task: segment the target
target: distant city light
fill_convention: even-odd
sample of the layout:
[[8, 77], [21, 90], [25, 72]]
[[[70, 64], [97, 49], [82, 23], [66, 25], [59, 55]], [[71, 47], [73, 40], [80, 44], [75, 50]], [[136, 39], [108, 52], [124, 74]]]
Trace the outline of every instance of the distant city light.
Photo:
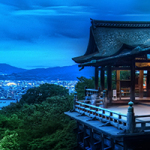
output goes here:
[[10, 83], [7, 83], [8, 86], [14, 85], [18, 85], [17, 84], [13, 82], [8, 82]]

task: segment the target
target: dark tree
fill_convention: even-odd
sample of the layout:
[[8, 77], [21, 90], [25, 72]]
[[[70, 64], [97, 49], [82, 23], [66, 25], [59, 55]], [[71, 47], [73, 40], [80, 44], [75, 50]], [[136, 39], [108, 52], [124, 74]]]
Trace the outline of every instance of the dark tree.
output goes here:
[[77, 93], [78, 97], [79, 100], [84, 99], [84, 95], [85, 97], [84, 93], [84, 89], [86, 85], [88, 89], [89, 88], [92, 88], [93, 90], [94, 86], [94, 77], [93, 77], [89, 79], [86, 78], [82, 76], [83, 77], [78, 78], [79, 81], [78, 82], [76, 85], [75, 89], [78, 94]]
[[46, 83], [39, 86], [40, 87], [35, 87], [28, 90], [26, 94], [23, 95], [20, 101], [21, 104], [25, 103], [30, 104], [40, 103], [46, 100], [47, 97], [58, 96], [67, 96], [69, 94], [67, 89], [64, 87], [58, 86], [60, 85], [48, 84]]

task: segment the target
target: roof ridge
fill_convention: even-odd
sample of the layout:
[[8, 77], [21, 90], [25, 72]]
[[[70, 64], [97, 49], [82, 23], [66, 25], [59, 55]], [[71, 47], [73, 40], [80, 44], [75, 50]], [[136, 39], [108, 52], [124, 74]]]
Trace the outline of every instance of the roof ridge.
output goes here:
[[102, 20], [97, 20], [91, 19], [91, 23], [94, 28], [97, 27], [119, 27], [124, 28], [122, 27], [127, 28], [149, 28], [150, 26], [150, 21], [116, 21]]

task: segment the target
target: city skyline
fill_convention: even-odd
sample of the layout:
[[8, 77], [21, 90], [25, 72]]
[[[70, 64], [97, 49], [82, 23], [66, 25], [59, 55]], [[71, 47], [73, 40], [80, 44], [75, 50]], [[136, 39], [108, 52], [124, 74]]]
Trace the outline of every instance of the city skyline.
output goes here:
[[16, 0], [6, 1], [0, 0], [0, 15], [1, 19], [0, 26], [0, 63], [5, 63], [16, 67], [28, 69], [41, 68], [45, 68], [59, 66], [68, 66], [76, 64], [70, 59], [73, 57], [79, 56], [84, 54], [86, 50], [88, 44], [90, 23], [90, 18], [102, 20], [146, 21], [150, 21], [150, 12], [149, 8], [150, 2], [146, 0], [143, 2], [140, 0], [129, 0], [123, 1], [115, 0], [117, 1], [108, 0], [104, 1], [100, 0], [99, 1], [81, 0], [83, 1], [75, 0], [71, 1], [67, 0], [64, 1], [60, 0], [56, 1], [42, 0]]

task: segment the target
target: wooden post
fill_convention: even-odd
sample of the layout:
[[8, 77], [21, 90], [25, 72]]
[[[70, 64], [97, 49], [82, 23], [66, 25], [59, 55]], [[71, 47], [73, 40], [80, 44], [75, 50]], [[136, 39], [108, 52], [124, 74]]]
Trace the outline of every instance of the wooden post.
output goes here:
[[104, 150], [104, 136], [102, 132], [101, 135], [101, 150]]
[[87, 127], [84, 123], [83, 128], [84, 135], [83, 138], [83, 146], [84, 150], [86, 146], [87, 147], [88, 144], [87, 140], [87, 136], [86, 131]]
[[135, 119], [134, 112], [134, 108], [132, 107], [134, 103], [131, 101], [127, 104], [129, 105], [128, 109], [127, 118], [127, 131], [126, 129], [127, 133], [133, 133], [135, 129]]
[[105, 87], [104, 86], [105, 79], [104, 74], [104, 67], [101, 67], [101, 74], [100, 78], [101, 82], [100, 81], [101, 85], [101, 90], [104, 90]]
[[118, 94], [117, 95], [117, 96], [121, 94], [120, 87], [120, 70], [116, 70], [116, 81], [117, 79], [116, 84], [117, 93], [120, 93]]
[[93, 129], [90, 128], [90, 146], [91, 150], [96, 150], [95, 146], [94, 145], [94, 140], [93, 133], [94, 135]]
[[130, 93], [130, 100], [134, 102], [135, 100], [135, 61], [133, 60], [131, 64], [131, 80]]
[[108, 66], [107, 69], [107, 86], [108, 94], [108, 98], [110, 105], [112, 102], [112, 73], [111, 66]]
[[80, 143], [82, 142], [82, 137], [83, 131], [80, 130], [80, 124], [77, 120], [77, 127], [78, 131], [77, 138], [77, 149], [80, 150], [81, 150], [81, 148], [79, 144]]
[[99, 75], [99, 72], [98, 67], [95, 67], [95, 89], [98, 89], [98, 84], [99, 80], [98, 82]]
[[103, 90], [103, 108], [107, 108], [107, 101], [106, 92], [107, 91]]
[[147, 70], [147, 96], [150, 97], [150, 70]]
[[115, 148], [114, 140], [115, 139], [111, 138], [111, 149], [114, 150]]
[[143, 70], [140, 70], [139, 79], [139, 97], [142, 98], [143, 98]]

